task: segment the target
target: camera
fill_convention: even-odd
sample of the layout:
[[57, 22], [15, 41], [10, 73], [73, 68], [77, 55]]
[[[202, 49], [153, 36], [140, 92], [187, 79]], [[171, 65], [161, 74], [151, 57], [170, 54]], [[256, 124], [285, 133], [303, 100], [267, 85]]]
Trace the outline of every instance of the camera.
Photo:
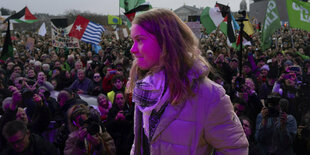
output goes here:
[[301, 71], [300, 67], [296, 66], [293, 66], [288, 69], [291, 71], [296, 72], [300, 72]]
[[280, 114], [279, 108], [276, 108], [277, 105], [278, 107], [279, 103], [279, 102], [281, 98], [280, 96], [270, 95], [268, 95], [267, 98], [266, 102], [268, 107], [268, 117], [278, 117]]
[[87, 120], [83, 121], [82, 119], [80, 120], [79, 121], [80, 124], [84, 126], [86, 124], [87, 124], [86, 127], [87, 131], [90, 135], [94, 135], [98, 133], [99, 133], [100, 129], [100, 126], [99, 121], [98, 123], [95, 119], [89, 118]]
[[98, 63], [100, 62], [95, 61], [94, 60], [91, 64], [91, 68], [94, 69], [101, 64]]

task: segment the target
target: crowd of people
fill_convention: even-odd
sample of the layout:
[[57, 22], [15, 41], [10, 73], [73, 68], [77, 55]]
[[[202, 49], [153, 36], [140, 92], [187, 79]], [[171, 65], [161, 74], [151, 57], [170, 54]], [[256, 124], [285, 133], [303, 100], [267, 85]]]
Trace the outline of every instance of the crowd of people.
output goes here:
[[[133, 58], [130, 52], [133, 42], [130, 37], [117, 40], [114, 35], [103, 36], [101, 44], [102, 49], [95, 53], [90, 45], [82, 42], [79, 49], [53, 48], [50, 37], [41, 37], [34, 33], [27, 33], [36, 40], [33, 51], [27, 50], [25, 43], [26, 33], [16, 33], [16, 38], [13, 42], [14, 56], [0, 62], [0, 102], [2, 103], [0, 123], [0, 151], [4, 154], [24, 153], [35, 154], [73, 154], [88, 153], [121, 154], [129, 154], [134, 140], [134, 102], [132, 102], [132, 94], [127, 93], [129, 73]], [[310, 62], [310, 33], [304, 31], [283, 26], [280, 30], [273, 35], [271, 48], [265, 51], [260, 50], [260, 32], [258, 28], [252, 36], [252, 44], [244, 47], [242, 60], [238, 59], [238, 50], [227, 45], [226, 37], [223, 33], [217, 32], [203, 35], [200, 39], [200, 49], [202, 56], [212, 65], [209, 78], [224, 87], [233, 104], [234, 110], [241, 122], [249, 143], [249, 154], [310, 154], [310, 148]], [[80, 97], [83, 95], [91, 96], [97, 98], [97, 104], [89, 104]], [[59, 92], [56, 97], [50, 95], [55, 91]], [[242, 61], [242, 69], [240, 73], [239, 61]], [[3, 36], [0, 40], [2, 46], [5, 38]]]

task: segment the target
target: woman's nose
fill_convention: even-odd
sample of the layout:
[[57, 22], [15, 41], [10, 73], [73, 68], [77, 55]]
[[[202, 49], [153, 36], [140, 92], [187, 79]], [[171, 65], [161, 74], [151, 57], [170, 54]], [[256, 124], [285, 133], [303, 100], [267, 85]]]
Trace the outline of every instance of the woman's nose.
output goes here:
[[132, 48], [131, 46], [130, 52], [134, 54], [135, 52], [136, 54], [138, 50], [137, 47], [136, 43], [133, 43]]

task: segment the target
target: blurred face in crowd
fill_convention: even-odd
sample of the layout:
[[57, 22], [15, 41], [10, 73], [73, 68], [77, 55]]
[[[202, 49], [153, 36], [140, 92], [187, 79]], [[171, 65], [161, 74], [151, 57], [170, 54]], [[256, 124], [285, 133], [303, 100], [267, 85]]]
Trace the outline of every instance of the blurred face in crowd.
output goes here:
[[30, 132], [28, 131], [25, 133], [21, 131], [19, 131], [12, 136], [6, 137], [7, 141], [12, 147], [16, 152], [22, 152], [28, 147], [30, 142], [29, 138], [30, 136]]
[[77, 60], [80, 59], [80, 55], [78, 54], [75, 55], [75, 56]]
[[33, 69], [29, 69], [28, 72], [27, 76], [31, 78], [34, 78], [36, 75], [34, 70]]
[[7, 65], [7, 70], [12, 70], [15, 64], [13, 62], [9, 62]]
[[20, 66], [15, 66], [14, 68], [14, 72], [17, 73], [21, 74], [22, 72], [22, 71]]
[[74, 117], [74, 122], [73, 123], [76, 127], [80, 128], [83, 127], [87, 127], [85, 126], [86, 124], [85, 125], [80, 122], [82, 121], [86, 121], [88, 118], [89, 117], [85, 114], [80, 114], [82, 115], [78, 115], [75, 119]]
[[116, 89], [120, 89], [124, 86], [123, 85], [124, 82], [119, 79], [117, 79], [113, 84]]
[[90, 58], [92, 57], [92, 52], [90, 51], [87, 52], [87, 57]]
[[50, 64], [51, 62], [51, 60], [48, 56], [44, 61], [45, 63]]
[[110, 108], [109, 107], [109, 103], [105, 96], [101, 95], [102, 96], [98, 96], [98, 108], [101, 114], [105, 114], [106, 113], [106, 109]]
[[65, 76], [66, 74], [66, 78], [70, 78], [71, 77], [71, 73], [68, 71], [67, 70]]
[[60, 56], [60, 60], [63, 64], [65, 62], [66, 58], [62, 56], [61, 58]]
[[58, 61], [56, 61], [54, 65], [54, 67], [56, 67], [60, 68], [61, 67], [61, 63]]
[[45, 77], [45, 76], [44, 72], [39, 72], [37, 79], [37, 80], [42, 81], [44, 81]]
[[268, 72], [268, 70], [264, 69], [261, 70], [261, 75], [263, 76], [267, 76]]
[[40, 95], [36, 94], [34, 94], [33, 99], [34, 102], [38, 103], [42, 101], [42, 97]]
[[76, 70], [81, 69], [82, 69], [83, 65], [82, 67], [82, 62], [79, 61], [75, 63], [75, 68]]
[[19, 77], [15, 79], [14, 84], [17, 89], [21, 90], [23, 86], [23, 77]]
[[252, 79], [250, 78], [246, 78], [245, 81], [245, 86], [247, 90], [254, 90], [255, 89], [255, 85]]
[[236, 69], [238, 66], [238, 61], [232, 60], [230, 63], [231, 68]]
[[62, 90], [62, 92], [61, 90], [57, 97], [57, 100], [59, 104], [61, 107], [65, 105], [66, 101], [70, 99], [71, 97], [71, 95], [66, 91]]
[[103, 53], [104, 55], [103, 50], [99, 50], [98, 53], [99, 56], [102, 57], [103, 57]]
[[276, 80], [276, 78], [268, 78], [267, 76], [267, 81], [270, 86], [274, 85], [274, 84]]
[[102, 78], [101, 77], [99, 73], [95, 73], [93, 77], [94, 81], [96, 82], [100, 82]]
[[288, 86], [295, 86], [296, 82], [296, 78], [297, 78], [295, 73], [290, 73], [286, 74], [286, 75], [284, 79], [285, 79], [285, 84]]
[[51, 59], [53, 62], [58, 60], [59, 59], [57, 55], [55, 53], [53, 56], [52, 54], [52, 59]]
[[57, 80], [53, 79], [52, 81], [51, 79], [51, 84], [55, 87], [53, 88], [57, 88]]
[[60, 70], [58, 69], [54, 69], [52, 73], [54, 75], [59, 75], [60, 74]]
[[241, 104], [237, 103], [235, 103], [234, 106], [234, 112], [235, 112], [237, 116], [241, 116], [244, 112], [245, 110], [245, 106]]
[[245, 119], [243, 119], [242, 122], [243, 129], [247, 137], [250, 137], [251, 133], [252, 135], [251, 130], [251, 126], [249, 122]]
[[243, 71], [247, 74], [251, 72], [251, 70], [250, 66], [246, 65], [243, 66]]
[[28, 124], [28, 118], [24, 109], [20, 107], [18, 107], [18, 110], [16, 114], [16, 120], [20, 120], [24, 122], [26, 124]]
[[147, 70], [159, 64], [160, 58], [161, 49], [155, 36], [149, 33], [140, 26], [136, 24], [133, 24], [131, 31], [131, 38], [132, 38], [134, 42], [130, 51], [134, 55], [137, 62], [138, 67], [143, 70]]
[[50, 69], [51, 68], [47, 65], [43, 65], [42, 69], [44, 70], [42, 71], [49, 71]]
[[79, 80], [81, 81], [84, 80], [85, 76], [84, 70], [78, 70], [78, 75], [77, 75]]
[[115, 101], [114, 101], [118, 106], [121, 110], [124, 106], [125, 104], [125, 99], [123, 93], [117, 93], [115, 97]]
[[278, 61], [283, 60], [283, 55], [279, 53], [278, 55], [277, 53], [277, 59]]
[[258, 68], [261, 68], [264, 64], [265, 66], [265, 62], [263, 61], [259, 61], [257, 65]]
[[108, 108], [109, 104], [108, 105], [108, 101], [105, 96], [101, 95], [99, 96], [98, 97], [98, 101], [99, 109], [100, 107], [103, 108]]

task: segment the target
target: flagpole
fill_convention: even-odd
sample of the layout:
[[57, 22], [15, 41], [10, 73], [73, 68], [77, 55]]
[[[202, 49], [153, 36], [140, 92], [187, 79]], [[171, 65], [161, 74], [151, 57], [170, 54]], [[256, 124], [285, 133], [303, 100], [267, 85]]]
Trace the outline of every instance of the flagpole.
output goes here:
[[247, 19], [246, 18], [246, 11], [239, 11], [237, 12], [243, 16], [235, 20], [239, 22], [240, 22], [240, 30], [239, 34], [240, 38], [240, 49], [238, 53], [239, 65], [239, 72], [241, 76], [242, 74], [242, 52], [243, 48], [242, 50], [243, 46], [242, 48], [243, 44], [243, 38], [242, 34], [243, 36], [244, 23], [242, 22], [247, 21], [249, 20]]
[[[118, 26], [118, 31], [120, 28], [120, 23], [121, 19], [120, 14], [120, 0], [119, 1], [119, 13]], [[116, 29], [116, 33], [119, 33], [117, 31]], [[120, 38], [119, 41], [120, 43]]]

